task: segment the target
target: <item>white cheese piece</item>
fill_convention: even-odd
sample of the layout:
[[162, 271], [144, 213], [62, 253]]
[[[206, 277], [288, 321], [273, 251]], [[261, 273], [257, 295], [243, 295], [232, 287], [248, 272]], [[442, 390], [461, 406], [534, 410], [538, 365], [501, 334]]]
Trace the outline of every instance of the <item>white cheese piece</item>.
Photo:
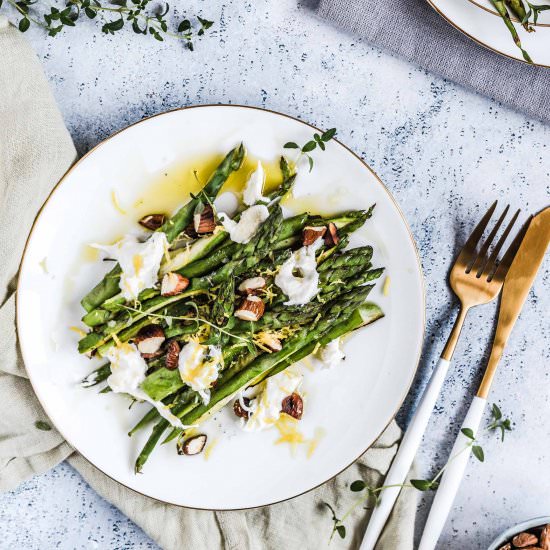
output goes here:
[[206, 405], [210, 400], [210, 391], [209, 389], [218, 377], [219, 369], [223, 362], [221, 347], [215, 346], [208, 346], [192, 341], [184, 346], [179, 355], [178, 367], [182, 381], [194, 390], [198, 392]]
[[336, 338], [323, 347], [318, 353], [318, 357], [322, 364], [324, 368], [333, 368], [339, 366], [345, 358], [345, 355], [341, 348], [341, 343], [340, 338]]
[[142, 290], [153, 287], [157, 282], [160, 265], [168, 245], [166, 235], [161, 232], [154, 232], [146, 242], [139, 242], [135, 236], [128, 235], [113, 245], [109, 246], [94, 244], [92, 246], [106, 252], [112, 258], [117, 260], [122, 270], [119, 285], [125, 300], [136, 300]]
[[263, 186], [265, 181], [265, 174], [262, 163], [258, 161], [256, 170], [250, 175], [243, 193], [243, 202], [248, 206], [252, 206], [259, 202], [270, 202], [267, 198], [262, 195]]
[[218, 216], [232, 241], [239, 243], [248, 243], [260, 226], [269, 216], [269, 212], [266, 206], [262, 205], [256, 205], [250, 207], [242, 212], [238, 223], [229, 218], [227, 214], [220, 212]]
[[316, 252], [323, 243], [323, 239], [317, 239], [312, 245], [303, 247], [293, 253], [289, 259], [283, 263], [278, 273], [275, 278], [275, 283], [284, 293], [289, 299], [284, 305], [303, 305], [309, 302], [319, 291], [319, 275], [317, 271]]
[[112, 391], [116, 393], [125, 393], [139, 400], [147, 401], [156, 408], [160, 415], [168, 421], [173, 426], [182, 429], [185, 427], [178, 418], [170, 412], [169, 408], [161, 402], [151, 399], [145, 391], [140, 388], [140, 384], [145, 380], [147, 368], [147, 364], [134, 344], [125, 343], [119, 346], [113, 347], [108, 351], [107, 356], [111, 364], [111, 375], [107, 378], [107, 382]]
[[280, 373], [267, 379], [261, 383], [259, 392], [252, 404], [253, 412], [246, 423], [243, 427], [245, 431], [258, 431], [273, 426], [278, 420], [281, 414], [282, 403], [283, 399], [296, 391], [302, 380], [302, 376], [291, 369], [287, 369]]

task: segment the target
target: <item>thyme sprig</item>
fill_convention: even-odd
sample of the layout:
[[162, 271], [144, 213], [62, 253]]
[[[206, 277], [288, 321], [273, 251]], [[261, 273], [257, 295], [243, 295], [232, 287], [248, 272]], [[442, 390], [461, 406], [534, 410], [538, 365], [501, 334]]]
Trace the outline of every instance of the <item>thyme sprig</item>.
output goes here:
[[302, 156], [306, 156], [309, 164], [309, 171], [313, 170], [314, 161], [310, 153], [318, 147], [323, 151], [325, 151], [327, 142], [334, 138], [337, 132], [335, 127], [325, 131], [321, 134], [317, 133], [313, 133], [313, 138], [300, 147], [296, 142], [287, 142], [283, 147], [287, 149], [298, 149], [300, 152], [295, 162], [297, 163]]
[[18, 27], [21, 32], [27, 31], [32, 23], [45, 29], [49, 36], [55, 36], [63, 30], [69, 27], [75, 27], [77, 22], [85, 18], [94, 19], [99, 15], [102, 20], [102, 33], [113, 35], [121, 30], [128, 24], [136, 34], [149, 35], [161, 42], [167, 37], [183, 40], [190, 51], [194, 49], [193, 39], [204, 35], [206, 31], [213, 25], [212, 21], [197, 16], [194, 23], [188, 18], [183, 19], [174, 31], [170, 31], [167, 17], [171, 9], [168, 3], [163, 6], [152, 6], [152, 0], [112, 0], [108, 3], [102, 3], [98, 0], [66, 0], [63, 7], [48, 5], [43, 11], [39, 10], [37, 0], [0, 0], [0, 10], [4, 2], [12, 6], [20, 16]]
[[501, 441], [504, 441], [505, 433], [507, 431], [512, 431], [511, 422], [508, 418], [504, 419], [501, 411], [499, 407], [495, 404], [493, 404], [491, 413], [492, 415], [493, 422], [489, 425], [487, 429], [492, 431], [495, 430], [501, 430]]
[[247, 346], [252, 346], [256, 343], [249, 338], [246, 338], [236, 334], [234, 334], [205, 319], [200, 317], [197, 311], [197, 315], [192, 317], [186, 316], [168, 315], [158, 314], [150, 312], [146, 312], [141, 309], [134, 308], [126, 305], [121, 305], [120, 307], [129, 311], [140, 314], [144, 313], [149, 317], [161, 319], [168, 323], [171, 323], [176, 320], [195, 322], [199, 324], [203, 324], [221, 333], [234, 338], [243, 342], [246, 342]]
[[[402, 484], [373, 487], [369, 486], [364, 480], [360, 479], [351, 483], [349, 489], [354, 493], [365, 493], [352, 504], [342, 517], [338, 518], [332, 506], [326, 502], [322, 503], [329, 508], [332, 514], [333, 526], [329, 542], [336, 532], [344, 539], [346, 535], [345, 521], [358, 506], [366, 504], [366, 509], [371, 509], [379, 503], [380, 495], [384, 490], [395, 487], [406, 488], [413, 488], [423, 492], [437, 489], [439, 485], [439, 480], [448, 466], [462, 454], [471, 448], [472, 453], [478, 461], [484, 462], [485, 458], [484, 452], [472, 429], [464, 428], [460, 431], [469, 441], [459, 452], [452, 456], [443, 468], [431, 479], [411, 479], [409, 484]], [[510, 419], [504, 419], [502, 413], [497, 405], [493, 404], [491, 411], [491, 422], [485, 430], [492, 431], [498, 429], [502, 430], [501, 442], [503, 441], [505, 431], [512, 431]]]

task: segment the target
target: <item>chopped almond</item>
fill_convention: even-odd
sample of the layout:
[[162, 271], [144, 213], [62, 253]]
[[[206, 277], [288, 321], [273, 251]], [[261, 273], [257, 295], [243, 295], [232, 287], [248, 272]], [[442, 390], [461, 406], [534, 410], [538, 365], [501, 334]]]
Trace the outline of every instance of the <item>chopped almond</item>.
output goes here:
[[160, 228], [164, 223], [166, 218], [164, 214], [151, 214], [145, 216], [139, 220], [139, 224], [148, 229], [154, 231]]
[[142, 328], [135, 337], [134, 341], [140, 353], [146, 360], [157, 356], [166, 338], [163, 329], [157, 325], [151, 324]]
[[281, 351], [282, 347], [281, 341], [276, 337], [271, 334], [267, 333], [262, 333], [261, 343], [267, 347], [274, 352]]
[[199, 235], [208, 233], [212, 233], [215, 229], [216, 225], [213, 209], [211, 205], [205, 205], [201, 212], [195, 214], [193, 219], [195, 232]]
[[327, 229], [325, 226], [320, 226], [316, 227], [312, 226], [306, 226], [303, 231], [303, 246], [310, 246], [320, 238], [324, 236]]
[[240, 306], [238, 310], [235, 311], [235, 316], [240, 319], [246, 321], [256, 322], [263, 316], [265, 308], [264, 302], [258, 297], [253, 295], [248, 295], [243, 301]]
[[531, 547], [538, 544], [538, 538], [534, 535], [530, 533], [526, 532], [522, 532], [514, 537], [512, 540], [513, 545], [518, 548], [524, 548]]
[[173, 272], [170, 272], [165, 274], [162, 280], [161, 287], [161, 296], [174, 296], [181, 293], [188, 287], [190, 282], [189, 279], [177, 273]]
[[332, 221], [328, 225], [327, 230], [324, 236], [325, 244], [330, 247], [336, 246], [340, 241], [340, 239], [336, 225]]
[[282, 407], [280, 411], [300, 421], [303, 413], [303, 401], [301, 397], [298, 393], [295, 392], [290, 395], [284, 398], [282, 402]]
[[254, 278], [249, 278], [243, 281], [238, 287], [238, 291], [243, 294], [252, 295], [250, 294], [255, 294], [260, 290], [264, 289], [266, 286], [266, 280], [262, 277], [252, 277]]
[[198, 454], [202, 452], [206, 444], [207, 440], [207, 436], [205, 434], [202, 434], [189, 438], [182, 443], [183, 444], [178, 444], [177, 448], [178, 454], [193, 455]]
[[[237, 417], [242, 418], [248, 419], [250, 415], [250, 413], [243, 408], [239, 399], [237, 399], [234, 403], [233, 408], [234, 412]], [[243, 402], [247, 408], [250, 404], [251, 400], [249, 398], [243, 397]]]
[[168, 344], [166, 348], [165, 367], [170, 370], [174, 370], [178, 368], [179, 360], [179, 356], [181, 349], [179, 343], [175, 340], [171, 340]]

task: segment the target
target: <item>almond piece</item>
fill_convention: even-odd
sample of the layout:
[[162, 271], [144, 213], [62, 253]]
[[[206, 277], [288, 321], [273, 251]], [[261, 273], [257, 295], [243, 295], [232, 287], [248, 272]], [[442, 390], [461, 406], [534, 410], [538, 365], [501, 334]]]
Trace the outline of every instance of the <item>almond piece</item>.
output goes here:
[[140, 353], [146, 359], [154, 358], [160, 351], [160, 349], [165, 340], [165, 335], [163, 329], [157, 325], [151, 324], [142, 328], [134, 338], [134, 341]]
[[512, 550], [512, 546], [511, 543], [506, 543], [506, 544], [502, 546], [497, 550]]
[[162, 280], [161, 287], [161, 295], [166, 297], [167, 296], [174, 296], [181, 293], [188, 287], [190, 282], [189, 279], [177, 273], [173, 272], [170, 272], [165, 274]]
[[330, 222], [327, 227], [327, 231], [324, 236], [325, 245], [331, 247], [336, 246], [340, 241], [340, 239], [336, 225], [332, 222]]
[[234, 315], [241, 320], [255, 322], [259, 320], [263, 316], [265, 308], [265, 304], [258, 296], [250, 295], [245, 298]]
[[215, 230], [216, 224], [213, 209], [211, 205], [205, 205], [201, 212], [194, 214], [193, 222], [195, 231], [199, 235], [207, 233], [211, 233]]
[[262, 276], [250, 278], [243, 281], [238, 287], [238, 293], [245, 294], [249, 295], [258, 293], [256, 292], [263, 289], [266, 287], [266, 281]]
[[179, 362], [179, 356], [181, 349], [179, 343], [175, 340], [170, 340], [166, 348], [165, 367], [169, 370], [174, 370], [178, 368]]
[[320, 226], [316, 227], [312, 226], [306, 226], [303, 231], [303, 246], [309, 246], [311, 245], [320, 238], [324, 236], [327, 229], [325, 226]]
[[537, 545], [539, 541], [537, 537], [530, 533], [526, 532], [522, 532], [514, 537], [512, 540], [513, 545], [518, 548], [525, 548], [531, 546]]
[[542, 549], [545, 550], [550, 550], [550, 524], [547, 524], [542, 530], [541, 534], [540, 535], [540, 540], [539, 544]]
[[192, 239], [196, 239], [198, 236], [195, 230], [193, 221], [184, 229], [184, 231], [183, 232], [187, 238]]
[[[243, 408], [238, 398], [234, 403], [233, 408], [234, 413], [237, 417], [242, 418], [248, 419], [250, 414], [250, 413]], [[248, 407], [251, 401], [249, 398], [243, 397], [244, 404]]]
[[280, 339], [268, 333], [263, 333], [261, 339], [261, 343], [268, 347], [271, 351], [276, 352], [282, 350], [282, 345]]
[[151, 214], [145, 216], [139, 220], [139, 224], [148, 229], [154, 231], [160, 228], [164, 223], [166, 218], [164, 214]]
[[181, 443], [178, 443], [177, 448], [178, 454], [193, 455], [198, 454], [202, 452], [206, 444], [207, 440], [207, 437], [204, 433], [196, 436], [187, 439]]
[[301, 397], [298, 393], [295, 392], [290, 395], [284, 398], [282, 402], [282, 407], [280, 411], [300, 421], [303, 413], [303, 401]]

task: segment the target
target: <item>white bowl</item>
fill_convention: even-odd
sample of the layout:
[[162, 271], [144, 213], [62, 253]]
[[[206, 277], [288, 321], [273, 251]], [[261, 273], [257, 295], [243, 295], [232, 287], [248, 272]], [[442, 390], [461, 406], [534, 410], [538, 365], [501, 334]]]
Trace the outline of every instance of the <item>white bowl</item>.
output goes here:
[[489, 547], [488, 550], [497, 550], [516, 535], [524, 531], [550, 523], [550, 516], [544, 516], [532, 519], [531, 519], [511, 527], [505, 531], [494, 540]]

